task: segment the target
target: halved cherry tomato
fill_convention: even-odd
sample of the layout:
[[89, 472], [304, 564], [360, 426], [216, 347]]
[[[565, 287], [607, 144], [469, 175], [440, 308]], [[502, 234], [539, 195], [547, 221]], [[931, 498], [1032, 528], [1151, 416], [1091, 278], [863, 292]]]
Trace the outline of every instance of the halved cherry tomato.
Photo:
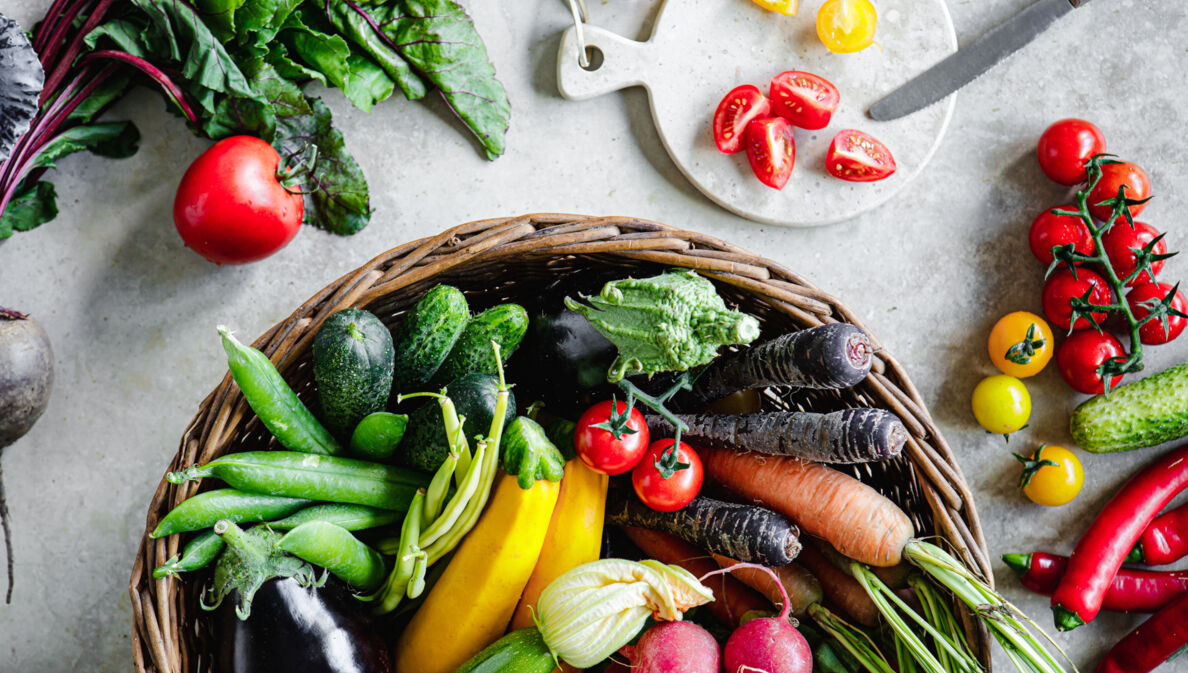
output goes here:
[[[1070, 335], [1058, 346], [1056, 354], [1057, 366], [1062, 377], [1070, 387], [1083, 394], [1103, 394], [1104, 384], [1099, 368], [1106, 360], [1125, 355], [1122, 344], [1111, 334], [1094, 330], [1081, 330]], [[1111, 390], [1122, 380], [1122, 375], [1117, 375], [1112, 378]]]
[[647, 452], [632, 471], [632, 483], [634, 491], [643, 503], [652, 509], [663, 512], [672, 512], [683, 508], [696, 497], [703, 483], [704, 473], [701, 458], [690, 446], [681, 442], [674, 447], [673, 439], [662, 439], [651, 443]]
[[1076, 252], [1091, 256], [1095, 250], [1095, 244], [1092, 236], [1084, 222], [1078, 217], [1067, 215], [1054, 215], [1051, 210], [1064, 210], [1077, 211], [1076, 206], [1065, 205], [1052, 209], [1046, 209], [1033, 221], [1029, 234], [1029, 243], [1034, 256], [1045, 265], [1049, 265], [1053, 261], [1052, 248], [1073, 243]]
[[1078, 119], [1065, 119], [1056, 122], [1047, 128], [1037, 142], [1037, 157], [1041, 168], [1047, 177], [1060, 184], [1070, 186], [1075, 185], [1085, 180], [1085, 164], [1092, 156], [1105, 152], [1106, 142], [1103, 133], [1092, 123]]
[[872, 182], [887, 178], [896, 171], [897, 165], [889, 149], [882, 143], [864, 132], [852, 129], [841, 130], [833, 139], [827, 153], [826, 168], [830, 175], [845, 180], [855, 182]]
[[988, 339], [988, 349], [991, 360], [1002, 373], [1018, 378], [1025, 378], [1039, 374], [1051, 359], [1055, 346], [1051, 329], [1047, 323], [1037, 315], [1024, 311], [1018, 311], [1006, 315], [998, 321], [992, 329]]
[[610, 475], [622, 474], [632, 469], [646, 452], [649, 441], [649, 431], [645, 418], [638, 408], [634, 407], [627, 414], [627, 403], [622, 401], [602, 401], [592, 406], [583, 413], [576, 426], [574, 436], [575, 448], [580, 459], [594, 471]]
[[829, 51], [837, 53], [849, 53], [861, 51], [873, 44], [877, 25], [877, 12], [870, 0], [826, 0], [819, 9], [816, 19], [816, 28], [819, 38]]
[[790, 178], [795, 162], [795, 144], [791, 128], [787, 121], [781, 117], [767, 117], [752, 121], [748, 126], [746, 132], [746, 143], [747, 155], [754, 174], [766, 185], [778, 190], [783, 188]]
[[[1103, 235], [1102, 240], [1103, 247], [1119, 279], [1125, 279], [1137, 269], [1136, 250], [1141, 250], [1157, 238], [1160, 233], [1153, 226], [1135, 220], [1133, 229], [1123, 216], [1117, 220]], [[1150, 271], [1145, 271], [1126, 283], [1127, 287], [1156, 281], [1155, 276], [1163, 269], [1164, 261], [1159, 260], [1150, 263]], [[1154, 246], [1152, 251], [1157, 254], [1166, 254], [1166, 242], [1161, 238]]]
[[1051, 507], [1064, 505], [1073, 500], [1080, 493], [1083, 483], [1083, 468], [1078, 458], [1069, 450], [1059, 446], [1041, 445], [1030, 458], [1020, 454], [1013, 454], [1023, 465], [1023, 471], [1019, 483], [1026, 496], [1037, 504]]
[[716, 145], [721, 152], [731, 154], [742, 151], [747, 126], [752, 120], [770, 115], [771, 103], [756, 86], [750, 85], [742, 85], [729, 92], [719, 104], [713, 118], [713, 134]]
[[[1188, 315], [1188, 305], [1182, 292], [1172, 285], [1164, 283], [1143, 283], [1133, 288], [1127, 295], [1127, 301], [1136, 319], [1141, 320], [1151, 314], [1150, 307], [1156, 302], [1162, 303], [1174, 291], [1170, 305], [1171, 309]], [[1188, 322], [1185, 318], [1174, 314], [1168, 314], [1166, 325], [1158, 318], [1139, 326], [1140, 343], [1151, 345], [1164, 344], [1176, 339], [1184, 330]]]
[[786, 119], [791, 125], [808, 130], [819, 130], [827, 126], [840, 101], [840, 93], [836, 86], [818, 75], [801, 71], [787, 71], [776, 76], [770, 81], [769, 94], [773, 113]]
[[[1102, 177], [1088, 196], [1089, 210], [1099, 220], [1108, 221], [1113, 215], [1113, 208], [1097, 204], [1116, 197], [1121, 186], [1126, 185], [1125, 195], [1127, 199], [1141, 200], [1151, 197], [1151, 189], [1148, 176], [1142, 168], [1130, 162], [1121, 162], [1102, 165]], [[1137, 217], [1146, 207], [1144, 203], [1128, 206], [1132, 217]]]
[[[1095, 305], [1108, 305], [1113, 303], [1111, 290], [1107, 281], [1099, 273], [1084, 267], [1078, 267], [1075, 277], [1070, 269], [1062, 268], [1054, 272], [1045, 282], [1042, 293], [1043, 312], [1053, 327], [1068, 332], [1072, 321], [1072, 310], [1071, 299], [1085, 296], [1086, 291], [1090, 292], [1088, 302]], [[1084, 330], [1093, 326], [1083, 317], [1079, 315], [1072, 330]], [[1095, 322], [1100, 325], [1108, 315], [1104, 312], [1096, 311], [1091, 314]]]

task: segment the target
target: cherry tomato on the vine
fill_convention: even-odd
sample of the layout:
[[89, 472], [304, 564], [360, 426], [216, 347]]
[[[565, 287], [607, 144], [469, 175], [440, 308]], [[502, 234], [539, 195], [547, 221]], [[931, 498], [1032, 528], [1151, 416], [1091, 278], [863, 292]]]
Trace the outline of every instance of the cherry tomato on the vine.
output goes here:
[[[1045, 283], [1042, 292], [1042, 304], [1044, 313], [1053, 328], [1068, 332], [1072, 321], [1072, 299], [1082, 297], [1090, 290], [1089, 303], [1096, 305], [1108, 305], [1113, 303], [1109, 284], [1100, 274], [1086, 267], [1077, 267], [1075, 276], [1069, 268], [1061, 268], [1051, 274]], [[1093, 327], [1083, 316], [1078, 316], [1072, 330], [1083, 330]], [[1095, 322], [1100, 325], [1108, 315], [1104, 312], [1096, 311], [1091, 314]]]
[[[1136, 319], [1140, 321], [1151, 314], [1150, 306], [1155, 302], [1163, 303], [1166, 297], [1175, 290], [1169, 307], [1183, 314], [1188, 314], [1188, 305], [1182, 292], [1168, 283], [1143, 283], [1134, 287], [1125, 297]], [[1156, 318], [1140, 326], [1139, 331], [1141, 344], [1156, 345], [1167, 343], [1175, 339], [1183, 332], [1188, 321], [1182, 316], [1168, 313], [1166, 327], [1162, 319]]]
[[[1081, 330], [1070, 335], [1057, 347], [1056, 356], [1057, 366], [1062, 377], [1070, 387], [1083, 394], [1103, 394], [1104, 384], [1099, 368], [1108, 359], [1126, 356], [1120, 341], [1111, 334], [1094, 330]], [[1113, 389], [1122, 379], [1122, 375], [1114, 375], [1109, 386]]]
[[[1102, 245], [1119, 279], [1124, 280], [1137, 269], [1136, 250], [1142, 250], [1159, 236], [1160, 232], [1150, 225], [1139, 221], [1134, 221], [1134, 228], [1124, 217], [1119, 219], [1102, 235]], [[1163, 260], [1150, 262], [1150, 270], [1140, 274], [1126, 283], [1130, 287], [1146, 282], [1154, 282], [1164, 264]], [[1153, 245], [1152, 253], [1165, 254], [1167, 249], [1165, 240], [1161, 239]]]
[[[1029, 242], [1032, 253], [1042, 264], [1049, 265], [1053, 260], [1052, 248], [1073, 243], [1076, 252], [1087, 255], [1093, 255], [1096, 247], [1089, 229], [1079, 217], [1053, 214], [1051, 209], [1045, 209], [1032, 223], [1029, 234]], [[1077, 211], [1076, 206], [1064, 205], [1055, 209]]]
[[671, 512], [683, 508], [696, 497], [703, 483], [704, 473], [700, 456], [683, 441], [675, 446], [673, 439], [661, 439], [651, 443], [647, 452], [632, 471], [632, 483], [634, 491], [643, 503], [652, 509], [663, 512]]
[[645, 418], [638, 408], [632, 407], [628, 415], [626, 401], [602, 401], [590, 407], [580, 417], [575, 430], [574, 441], [579, 458], [594, 471], [610, 475], [622, 474], [632, 469], [640, 460], [648, 448], [649, 432]]
[[1054, 123], [1043, 132], [1037, 144], [1037, 157], [1041, 168], [1047, 177], [1060, 184], [1071, 186], [1084, 181], [1086, 173], [1085, 164], [1092, 156], [1105, 152], [1106, 142], [1103, 133], [1092, 123], [1078, 119], [1064, 119]]
[[1079, 460], [1071, 451], [1059, 446], [1042, 445], [1029, 457], [1018, 454], [1014, 456], [1024, 465], [1019, 484], [1026, 496], [1037, 504], [1048, 506], [1060, 506], [1070, 502], [1080, 493], [1083, 483], [1083, 469]]
[[973, 412], [978, 423], [989, 432], [1004, 435], [1017, 431], [1027, 424], [1031, 411], [1031, 402], [1029, 393], [1023, 383], [1016, 378], [1005, 375], [995, 375], [983, 379], [974, 389], [971, 402]]
[[1018, 311], [1006, 315], [998, 321], [992, 329], [988, 341], [988, 349], [990, 357], [994, 364], [1002, 373], [1019, 378], [1026, 378], [1039, 373], [1049, 362], [1054, 351], [1053, 335], [1048, 323], [1038, 316], [1029, 312]]
[[[1142, 168], [1128, 161], [1102, 165], [1102, 177], [1088, 195], [1089, 210], [1098, 220], [1107, 221], [1113, 216], [1112, 206], [1098, 205], [1107, 200], [1117, 197], [1120, 187], [1126, 185], [1125, 197], [1128, 199], [1141, 200], [1151, 197], [1151, 189], [1148, 176]], [[1132, 218], [1137, 216], [1146, 208], [1146, 203], [1129, 206]]]

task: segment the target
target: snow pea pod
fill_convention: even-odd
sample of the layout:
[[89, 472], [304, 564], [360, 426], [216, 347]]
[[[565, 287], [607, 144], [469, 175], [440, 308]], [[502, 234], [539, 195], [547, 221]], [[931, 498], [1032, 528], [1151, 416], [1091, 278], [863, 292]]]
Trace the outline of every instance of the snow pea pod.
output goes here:
[[180, 558], [176, 555], [167, 561], [161, 566], [154, 569], [152, 574], [155, 579], [163, 579], [167, 577], [175, 577], [182, 572], [194, 571], [204, 567], [217, 558], [225, 546], [224, 540], [212, 530], [208, 530], [191, 539], [184, 548]]
[[283, 536], [278, 543], [278, 548], [310, 563], [324, 568], [353, 587], [363, 591], [373, 591], [382, 583], [386, 575], [384, 562], [380, 554], [356, 538], [346, 529], [331, 523], [320, 521], [310, 521], [295, 528]]
[[153, 539], [179, 533], [199, 530], [212, 527], [219, 519], [227, 519], [237, 523], [259, 522], [287, 516], [310, 504], [311, 500], [295, 497], [279, 497], [275, 495], [262, 495], [257, 491], [247, 492], [230, 488], [200, 493], [184, 501], [168, 513], [150, 534]]
[[364, 505], [389, 510], [405, 511], [416, 491], [428, 484], [427, 475], [403, 468], [353, 459], [284, 451], [258, 451], [228, 454], [203, 465], [197, 465], [166, 475], [169, 482], [177, 484], [208, 477], [218, 478], [235, 488], [249, 492], [330, 502]]
[[316, 521], [330, 523], [350, 531], [363, 530], [393, 524], [401, 518], [399, 512], [360, 505], [336, 503], [323, 503], [306, 507], [285, 518], [268, 523], [272, 528], [278, 530], [291, 530], [305, 523]]
[[219, 326], [218, 331], [228, 358], [228, 366], [233, 377], [251, 408], [282, 446], [293, 451], [325, 455], [336, 455], [342, 453], [342, 447], [300, 400], [283, 378], [268, 357], [258, 350], [241, 343], [223, 326]]

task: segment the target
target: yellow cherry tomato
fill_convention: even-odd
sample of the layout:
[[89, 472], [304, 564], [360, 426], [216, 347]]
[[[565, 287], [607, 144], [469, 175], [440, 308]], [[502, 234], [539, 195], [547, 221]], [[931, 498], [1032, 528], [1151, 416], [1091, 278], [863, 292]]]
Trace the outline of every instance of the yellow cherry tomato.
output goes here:
[[1029, 394], [1023, 383], [1016, 378], [1004, 375], [994, 375], [982, 380], [976, 387], [972, 396], [972, 410], [979, 424], [991, 433], [1005, 435], [1016, 431], [1026, 426], [1031, 410], [1031, 402]]
[[989, 355], [994, 364], [1002, 373], [1019, 378], [1034, 376], [1044, 369], [1050, 360], [1054, 350], [1053, 332], [1047, 322], [1031, 312], [1018, 311], [1006, 315], [997, 322], [991, 331], [988, 341], [988, 349]]
[[1025, 495], [1035, 503], [1046, 506], [1061, 506], [1070, 502], [1080, 493], [1083, 483], [1083, 470], [1080, 461], [1071, 451], [1059, 446], [1041, 445], [1030, 458], [1018, 454], [1014, 455], [1023, 465], [1023, 471], [1019, 483]]
[[826, 0], [817, 13], [816, 27], [819, 38], [829, 51], [839, 53], [849, 53], [861, 51], [873, 44], [877, 25], [877, 14], [874, 6], [870, 0]]
[[798, 10], [798, 4], [799, 0], [753, 0], [754, 3], [763, 8], [786, 15], [795, 15]]

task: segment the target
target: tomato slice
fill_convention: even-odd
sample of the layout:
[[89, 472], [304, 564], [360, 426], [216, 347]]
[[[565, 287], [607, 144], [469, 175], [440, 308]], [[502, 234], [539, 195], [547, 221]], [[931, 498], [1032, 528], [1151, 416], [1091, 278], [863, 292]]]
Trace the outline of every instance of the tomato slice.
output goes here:
[[833, 84], [818, 75], [801, 71], [786, 71], [771, 79], [769, 92], [773, 113], [786, 119], [791, 125], [810, 130], [818, 130], [826, 127], [840, 102], [840, 92]]
[[873, 182], [887, 178], [896, 171], [897, 165], [890, 151], [884, 144], [862, 131], [848, 129], [839, 132], [834, 138], [828, 151], [827, 160], [827, 171], [834, 177], [853, 182]]
[[729, 92], [718, 105], [713, 120], [713, 132], [715, 143], [721, 152], [729, 154], [737, 153], [743, 150], [744, 137], [747, 126], [752, 120], [770, 115], [770, 102], [757, 87], [750, 85], [742, 85]]
[[795, 162], [795, 144], [790, 124], [783, 117], [766, 117], [751, 121], [746, 128], [746, 148], [751, 167], [755, 175], [766, 185], [778, 190], [783, 188], [790, 178]]

